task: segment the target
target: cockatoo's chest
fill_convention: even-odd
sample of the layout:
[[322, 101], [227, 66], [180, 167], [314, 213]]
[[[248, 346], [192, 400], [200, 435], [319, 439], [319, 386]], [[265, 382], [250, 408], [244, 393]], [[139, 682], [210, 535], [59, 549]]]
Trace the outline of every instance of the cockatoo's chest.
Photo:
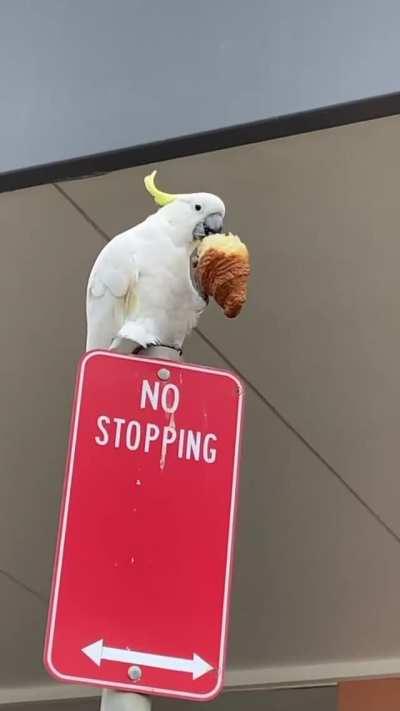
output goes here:
[[205, 302], [193, 285], [190, 274], [190, 256], [185, 249], [180, 251], [175, 249], [170, 251], [166, 250], [160, 255], [153, 255], [150, 265], [147, 259], [143, 260], [139, 258], [137, 262], [138, 276], [136, 293], [137, 297], [137, 308], [148, 315], [156, 313], [166, 313], [170, 316], [172, 311], [176, 317], [180, 314], [184, 319], [186, 314], [191, 316], [202, 311], [205, 306]]

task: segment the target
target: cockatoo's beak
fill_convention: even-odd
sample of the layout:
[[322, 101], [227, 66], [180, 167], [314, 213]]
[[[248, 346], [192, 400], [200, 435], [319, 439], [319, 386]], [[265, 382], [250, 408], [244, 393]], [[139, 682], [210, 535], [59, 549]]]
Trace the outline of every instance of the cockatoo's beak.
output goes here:
[[223, 224], [223, 220], [222, 216], [218, 213], [214, 213], [209, 215], [205, 220], [197, 224], [193, 232], [193, 239], [201, 239], [210, 234], [216, 234], [222, 232]]

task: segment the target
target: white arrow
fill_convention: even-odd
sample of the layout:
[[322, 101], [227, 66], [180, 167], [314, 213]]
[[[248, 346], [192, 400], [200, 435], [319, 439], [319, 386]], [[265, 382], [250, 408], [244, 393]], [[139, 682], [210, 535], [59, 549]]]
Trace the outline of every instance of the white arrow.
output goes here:
[[199, 656], [194, 653], [192, 659], [189, 659], [159, 655], [104, 646], [103, 640], [101, 639], [83, 648], [80, 650], [98, 666], [100, 666], [102, 660], [106, 660], [146, 666], [175, 671], [188, 672], [192, 674], [193, 679], [197, 679], [213, 669], [211, 665]]

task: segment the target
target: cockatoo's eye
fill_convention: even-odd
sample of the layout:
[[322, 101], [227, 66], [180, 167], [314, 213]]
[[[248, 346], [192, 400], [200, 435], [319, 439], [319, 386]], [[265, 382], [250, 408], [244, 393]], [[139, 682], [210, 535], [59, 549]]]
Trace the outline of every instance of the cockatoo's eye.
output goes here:
[[200, 204], [195, 204], [195, 206], [194, 206], [196, 211], [201, 211], [202, 207]]

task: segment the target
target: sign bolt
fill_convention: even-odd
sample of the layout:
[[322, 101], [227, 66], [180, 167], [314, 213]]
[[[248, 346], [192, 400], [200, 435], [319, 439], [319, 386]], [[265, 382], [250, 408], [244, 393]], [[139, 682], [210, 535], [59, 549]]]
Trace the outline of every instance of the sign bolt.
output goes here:
[[131, 680], [135, 682], [140, 680], [142, 675], [142, 671], [140, 667], [134, 665], [128, 668], [128, 675]]
[[170, 376], [170, 371], [166, 368], [161, 368], [158, 372], [158, 377], [162, 380], [168, 380]]

